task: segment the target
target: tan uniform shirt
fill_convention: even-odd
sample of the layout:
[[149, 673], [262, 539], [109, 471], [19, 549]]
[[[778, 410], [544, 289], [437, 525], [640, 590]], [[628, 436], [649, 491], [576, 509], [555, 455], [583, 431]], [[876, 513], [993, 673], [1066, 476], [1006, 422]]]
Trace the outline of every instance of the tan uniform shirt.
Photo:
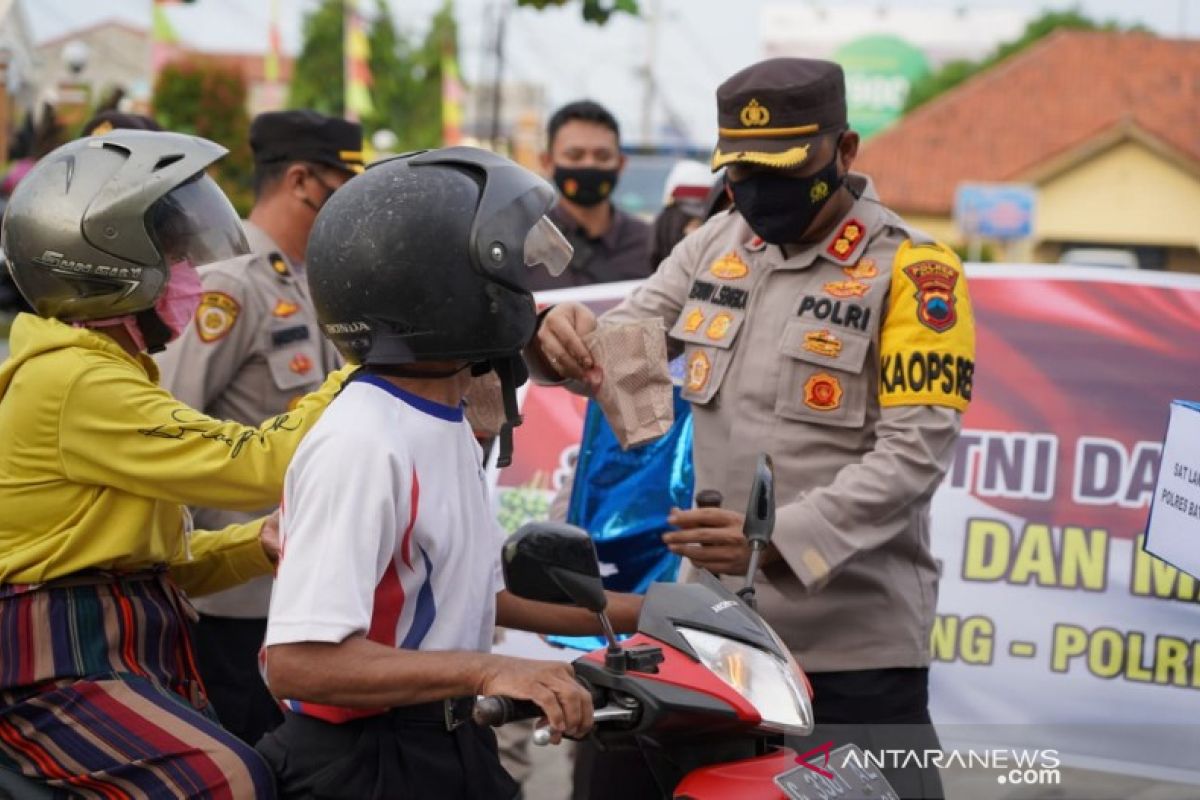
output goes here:
[[851, 185], [861, 197], [827, 239], [790, 255], [757, 239], [736, 212], [723, 213], [683, 240], [650, 278], [600, 323], [656, 316], [665, 319], [674, 356], [682, 351], [687, 367], [682, 395], [693, 403], [696, 489], [719, 488], [729, 510], [745, 511], [757, 454], [767, 452], [774, 458], [778, 509], [773, 541], [785, 559], [766, 568], [757, 581], [760, 611], [809, 671], [927, 666], [939, 571], [929, 544], [929, 501], [948, 467], [970, 391], [974, 346], [973, 323], [962, 270], [952, 252], [921, 236], [876, 201], [868, 180], [852, 175]]
[[[326, 373], [341, 365], [336, 349], [322, 337], [308, 292], [302, 264], [291, 264], [271, 239], [254, 224], [243, 223], [253, 254], [200, 268], [205, 294], [189, 328], [158, 357], [163, 386], [180, 400], [215, 417], [255, 424], [287, 409], [294, 400], [319, 387]], [[194, 600], [200, 611], [220, 617], [266, 618], [272, 579], [266, 576], [226, 591]], [[252, 514], [213, 509], [193, 509], [197, 528], [216, 529], [270, 512], [271, 508]]]

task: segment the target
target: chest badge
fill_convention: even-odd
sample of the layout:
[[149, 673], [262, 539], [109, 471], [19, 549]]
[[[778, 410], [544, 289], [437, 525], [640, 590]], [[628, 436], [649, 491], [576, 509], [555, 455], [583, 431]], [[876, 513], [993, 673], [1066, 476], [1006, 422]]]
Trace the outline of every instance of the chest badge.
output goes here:
[[823, 288], [826, 293], [832, 296], [840, 298], [862, 297], [866, 294], [870, 287], [866, 284], [854, 279], [849, 280], [825, 283]]
[[289, 363], [289, 369], [293, 372], [299, 375], [304, 375], [311, 371], [313, 367], [313, 362], [308, 356], [302, 353], [298, 353], [293, 357]]
[[863, 257], [854, 266], [843, 267], [843, 272], [852, 280], [865, 280], [877, 277], [879, 273], [875, 259], [868, 257]]
[[278, 299], [272, 311], [273, 316], [280, 318], [286, 318], [291, 316], [299, 311], [299, 305], [282, 299]]
[[710, 266], [709, 271], [715, 277], [726, 280], [736, 280], [745, 277], [749, 271], [749, 267], [736, 251], [731, 251], [713, 262]]
[[857, 248], [866, 235], [866, 227], [856, 219], [850, 219], [845, 223], [831, 242], [827, 249], [827, 253], [837, 261], [846, 261]]
[[843, 341], [827, 329], [823, 329], [806, 333], [804, 339], [804, 349], [815, 354], [835, 359], [840, 353], [843, 347]]
[[806, 406], [819, 411], [830, 411], [836, 409], [840, 406], [843, 392], [839, 379], [827, 373], [821, 372], [813, 375], [806, 382], [804, 388], [804, 402]]
[[689, 357], [687, 365], [686, 388], [693, 392], [701, 392], [707, 384], [711, 371], [711, 362], [707, 354], [702, 350], [697, 350]]
[[687, 315], [684, 320], [683, 329], [684, 333], [694, 333], [700, 329], [705, 319], [705, 314], [698, 308], [694, 308]]
[[716, 315], [708, 326], [705, 334], [710, 340], [717, 341], [721, 341], [728, 333], [732, 325], [734, 319], [732, 314], [728, 312], [721, 312]]

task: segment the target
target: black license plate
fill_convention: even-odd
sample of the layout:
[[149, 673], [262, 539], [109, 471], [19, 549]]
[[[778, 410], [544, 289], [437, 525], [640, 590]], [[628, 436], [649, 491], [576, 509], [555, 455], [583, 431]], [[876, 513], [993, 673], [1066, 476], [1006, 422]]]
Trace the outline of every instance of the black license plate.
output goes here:
[[[802, 764], [775, 777], [775, 782], [785, 793], [790, 800], [899, 800], [898, 795], [879, 771], [866, 763], [863, 753], [856, 745], [848, 744], [831, 751], [828, 764], [816, 759], [812, 762], [833, 776], [827, 777]], [[852, 763], [847, 763], [846, 754], [850, 752], [855, 752], [857, 756]]]

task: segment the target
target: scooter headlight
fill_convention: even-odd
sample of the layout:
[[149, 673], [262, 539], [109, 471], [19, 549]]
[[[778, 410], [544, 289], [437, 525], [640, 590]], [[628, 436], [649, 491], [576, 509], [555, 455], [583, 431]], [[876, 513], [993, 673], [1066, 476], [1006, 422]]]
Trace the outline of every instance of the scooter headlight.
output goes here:
[[762, 727], [773, 732], [801, 736], [811, 733], [813, 726], [812, 708], [801, 677], [790, 663], [762, 649], [718, 635], [692, 628], [678, 627], [679, 631], [697, 654], [701, 662], [755, 707], [762, 719]]

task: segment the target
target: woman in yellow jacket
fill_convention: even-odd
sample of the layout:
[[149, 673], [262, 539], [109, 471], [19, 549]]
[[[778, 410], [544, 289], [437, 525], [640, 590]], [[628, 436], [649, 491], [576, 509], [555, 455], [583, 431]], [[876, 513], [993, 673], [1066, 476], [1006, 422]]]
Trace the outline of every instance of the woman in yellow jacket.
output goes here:
[[293, 410], [255, 428], [213, 419], [180, 403], [157, 385], [157, 370], [149, 355], [180, 333], [196, 311], [201, 286], [194, 267], [247, 251], [238, 218], [222, 192], [203, 171], [226, 152], [212, 142], [178, 134], [121, 131], [68, 143], [40, 161], [10, 199], [0, 239], [16, 284], [39, 315], [19, 314], [11, 331], [11, 357], [0, 366], [0, 765], [75, 795], [104, 798], [189, 797], [273, 798], [272, 777], [254, 751], [218, 727], [194, 666], [185, 618], [190, 612], [185, 595], [217, 591], [273, 570], [274, 533], [263, 520], [218, 531], [191, 531], [184, 505], [254, 510], [277, 502], [288, 461], [300, 439], [339, 388], [345, 375], [337, 373]]

